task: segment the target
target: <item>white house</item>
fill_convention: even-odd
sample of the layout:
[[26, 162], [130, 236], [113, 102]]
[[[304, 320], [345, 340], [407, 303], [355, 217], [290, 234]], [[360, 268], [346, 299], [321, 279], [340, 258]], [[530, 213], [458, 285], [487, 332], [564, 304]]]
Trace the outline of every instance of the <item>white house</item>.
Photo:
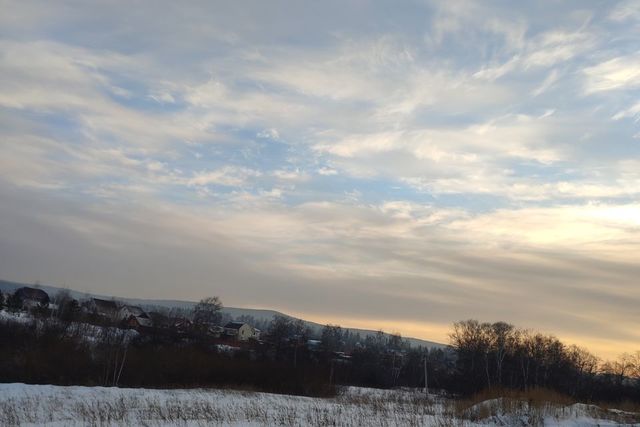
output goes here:
[[246, 341], [250, 339], [257, 339], [255, 329], [250, 325], [246, 323], [240, 322], [228, 322], [224, 327], [224, 332], [226, 336], [233, 338], [239, 341]]

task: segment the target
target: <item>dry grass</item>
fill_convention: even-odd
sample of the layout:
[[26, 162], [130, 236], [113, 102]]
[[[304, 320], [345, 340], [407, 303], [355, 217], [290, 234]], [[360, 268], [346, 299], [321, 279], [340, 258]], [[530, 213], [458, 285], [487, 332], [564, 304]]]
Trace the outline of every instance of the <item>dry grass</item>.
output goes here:
[[546, 388], [533, 388], [526, 390], [518, 390], [499, 388], [489, 388], [475, 394], [469, 398], [457, 401], [458, 407], [462, 409], [470, 407], [479, 403], [495, 399], [503, 399], [525, 401], [530, 403], [535, 406], [543, 406], [550, 403], [558, 405], [567, 406], [576, 403], [574, 399], [568, 396]]
[[223, 425], [248, 423], [267, 426], [337, 426], [352, 427], [366, 425], [374, 427], [435, 425], [444, 427], [462, 425], [458, 421], [451, 418], [452, 412], [443, 412], [442, 400], [426, 397], [420, 392], [393, 390], [348, 390], [335, 398], [312, 398], [226, 390], [155, 390], [150, 393], [129, 389], [114, 390], [115, 394], [68, 394], [64, 387], [60, 387], [60, 391], [46, 396], [22, 395], [0, 402], [0, 425], [15, 426], [25, 423], [40, 424], [50, 422], [63, 422], [67, 425], [146, 425], [151, 426], [172, 425]]
[[[640, 422], [640, 414], [576, 403], [569, 397], [544, 389], [534, 389], [524, 392], [494, 389], [485, 391], [468, 399], [456, 400], [432, 395], [428, 397], [416, 390], [379, 390], [348, 388], [335, 398], [313, 398], [227, 390], [171, 390], [103, 389], [103, 394], [82, 388], [56, 388], [54, 393], [39, 395], [37, 385], [33, 390], [0, 400], [0, 425], [41, 424], [49, 422], [62, 422], [66, 425], [146, 425], [150, 426], [183, 425], [198, 426], [240, 424], [275, 426], [337, 426], [352, 427], [364, 425], [375, 427], [400, 426], [419, 426], [456, 427], [491, 423], [499, 425], [543, 425], [549, 418], [557, 420], [586, 416], [629, 424]], [[626, 409], [637, 409], [637, 404], [629, 403]]]
[[476, 421], [487, 420], [491, 419], [503, 422], [511, 416], [517, 415], [521, 419], [526, 419], [529, 426], [544, 425], [545, 418], [573, 418], [583, 415], [598, 419], [610, 420], [623, 424], [640, 423], [640, 404], [629, 402], [616, 405], [595, 405], [579, 403], [569, 396], [544, 388], [533, 388], [525, 391], [495, 388], [491, 388], [478, 393], [467, 399], [458, 400], [451, 403], [453, 407], [453, 414], [455, 418]]
[[635, 402], [627, 400], [617, 403], [613, 403], [607, 402], [598, 404], [601, 408], [609, 410], [618, 410], [626, 412], [636, 413], [640, 413], [640, 402]]

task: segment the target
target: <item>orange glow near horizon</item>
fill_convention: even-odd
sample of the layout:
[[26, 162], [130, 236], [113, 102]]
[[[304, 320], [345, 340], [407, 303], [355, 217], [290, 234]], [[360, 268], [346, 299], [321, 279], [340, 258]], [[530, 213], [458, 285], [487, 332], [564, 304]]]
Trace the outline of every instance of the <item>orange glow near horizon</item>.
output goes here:
[[[443, 344], [448, 344], [449, 340], [448, 335], [452, 328], [452, 324], [402, 321], [382, 321], [378, 319], [356, 318], [316, 315], [297, 312], [287, 312], [292, 316], [321, 324], [334, 324], [346, 328], [374, 330], [381, 330], [386, 333], [399, 333], [404, 337], [416, 338]], [[603, 360], [614, 360], [624, 353], [633, 353], [640, 350], [640, 346], [629, 342], [603, 339], [565, 334], [540, 329], [538, 332], [555, 336], [567, 345], [577, 345], [586, 349]]]

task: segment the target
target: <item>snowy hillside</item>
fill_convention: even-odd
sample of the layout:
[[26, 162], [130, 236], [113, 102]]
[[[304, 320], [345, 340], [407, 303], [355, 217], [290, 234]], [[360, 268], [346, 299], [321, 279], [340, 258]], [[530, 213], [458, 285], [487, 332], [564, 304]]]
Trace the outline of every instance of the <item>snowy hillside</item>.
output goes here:
[[[328, 399], [225, 390], [162, 390], [14, 384], [0, 384], [0, 425], [36, 425], [59, 426], [99, 425], [196, 426], [214, 425], [227, 426], [272, 426], [276, 425], [295, 426], [363, 426], [528, 425], [575, 426], [610, 426], [633, 422], [631, 415], [618, 412], [606, 412], [596, 407], [578, 404], [566, 407], [551, 406], [529, 410], [524, 402], [519, 405], [507, 405], [499, 401], [487, 401], [467, 409], [460, 408], [452, 401], [439, 398], [426, 398], [418, 391], [345, 388], [338, 397]], [[512, 409], [514, 413], [501, 413], [507, 407]]]
[[[146, 299], [126, 298], [114, 297], [128, 304], [141, 306], [148, 311], [153, 311], [159, 307], [192, 310], [197, 302], [174, 300], [160, 300]], [[284, 316], [293, 319], [295, 318], [274, 310], [230, 307], [224, 307], [222, 311], [233, 318], [237, 318], [243, 316], [250, 316], [258, 320], [269, 322], [276, 315]], [[413, 347], [421, 346], [429, 348], [445, 348], [446, 345], [416, 338], [404, 337]], [[7, 293], [11, 293], [22, 287], [35, 285], [22, 283], [0, 280], [0, 292]], [[71, 296], [77, 299], [85, 299], [94, 297], [110, 300], [113, 296], [86, 293], [68, 289]], [[47, 285], [37, 285], [37, 287], [45, 291], [52, 297], [64, 288]], [[352, 333], [359, 333], [363, 338], [372, 335], [376, 334], [377, 331], [345, 327]], [[315, 334], [319, 333], [324, 325], [302, 319], [307, 327], [309, 327]]]

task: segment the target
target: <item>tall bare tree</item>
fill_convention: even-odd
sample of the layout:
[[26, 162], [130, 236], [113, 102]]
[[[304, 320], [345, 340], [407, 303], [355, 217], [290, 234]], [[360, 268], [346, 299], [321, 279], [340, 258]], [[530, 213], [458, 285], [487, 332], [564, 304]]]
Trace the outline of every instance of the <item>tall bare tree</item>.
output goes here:
[[200, 328], [219, 324], [222, 316], [221, 311], [223, 307], [222, 301], [216, 295], [211, 297], [204, 298], [194, 307], [194, 324]]

